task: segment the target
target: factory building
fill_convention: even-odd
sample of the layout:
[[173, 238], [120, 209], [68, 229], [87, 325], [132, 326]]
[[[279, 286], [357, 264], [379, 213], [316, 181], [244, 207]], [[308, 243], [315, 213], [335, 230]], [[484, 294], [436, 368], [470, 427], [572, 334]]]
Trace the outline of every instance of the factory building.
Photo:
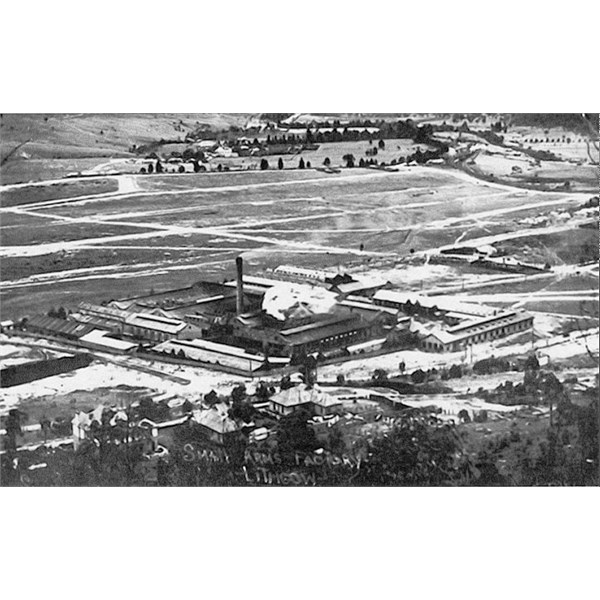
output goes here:
[[[248, 351], [241, 347], [199, 339], [191, 340], [179, 340], [173, 339], [164, 342], [152, 348], [154, 352], [195, 361], [205, 364], [211, 364], [248, 372], [254, 372], [266, 367], [266, 359], [264, 355]], [[273, 357], [269, 359], [269, 365], [277, 367], [286, 366], [290, 359]]]
[[342, 350], [351, 345], [377, 337], [381, 333], [384, 323], [378, 314], [369, 319], [357, 314], [329, 314], [325, 315], [314, 315], [305, 319], [295, 319], [291, 321], [280, 322], [263, 315], [244, 315], [233, 324], [233, 336], [236, 342], [245, 347], [259, 351], [268, 352], [269, 356], [300, 357], [307, 354], [318, 353], [326, 357], [336, 350]]
[[397, 309], [408, 315], [416, 315], [425, 317], [442, 319], [450, 325], [457, 325], [464, 321], [493, 315], [495, 311], [493, 308], [473, 303], [464, 302], [448, 296], [425, 296], [410, 292], [406, 293], [389, 290], [378, 290], [373, 297], [374, 305]]
[[116, 308], [98, 305], [83, 302], [78, 305], [78, 311], [72, 315], [73, 319], [91, 326], [119, 334], [123, 333], [125, 320], [130, 316], [130, 312]]
[[88, 324], [83, 324], [72, 320], [68, 320], [43, 316], [36, 316], [29, 319], [26, 324], [26, 330], [43, 335], [47, 335], [55, 337], [60, 337], [74, 341], [78, 340], [95, 329], [94, 327]]
[[192, 339], [202, 336], [202, 331], [195, 325], [176, 319], [165, 317], [160, 315], [141, 313], [137, 313], [129, 315], [124, 324], [123, 333], [136, 339], [158, 342], [165, 341], [173, 338], [186, 339]]
[[532, 329], [533, 325], [533, 315], [524, 311], [509, 311], [477, 319], [443, 330], [439, 329], [432, 331], [422, 339], [420, 345], [423, 349], [433, 351], [457, 351], [469, 345], [485, 342]]

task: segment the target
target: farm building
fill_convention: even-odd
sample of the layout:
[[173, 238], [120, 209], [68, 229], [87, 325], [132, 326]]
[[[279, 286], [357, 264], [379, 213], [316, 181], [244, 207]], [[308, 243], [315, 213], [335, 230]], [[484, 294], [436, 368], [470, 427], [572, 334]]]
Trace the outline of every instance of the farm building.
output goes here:
[[470, 321], [444, 330], [440, 329], [432, 331], [421, 340], [421, 347], [426, 350], [437, 351], [456, 351], [468, 345], [485, 342], [512, 334], [529, 330], [533, 327], [533, 315], [524, 311], [510, 311]]

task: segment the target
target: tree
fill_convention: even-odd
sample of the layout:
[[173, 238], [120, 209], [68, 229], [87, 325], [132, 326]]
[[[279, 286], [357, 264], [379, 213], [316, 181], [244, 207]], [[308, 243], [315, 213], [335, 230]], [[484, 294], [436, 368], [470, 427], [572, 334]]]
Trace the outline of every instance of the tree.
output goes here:
[[416, 384], [420, 384], [424, 382], [426, 378], [426, 376], [425, 372], [421, 369], [418, 369], [411, 373], [411, 381]]
[[345, 154], [342, 158], [345, 162], [347, 168], [353, 168], [355, 165], [355, 158], [353, 154], [347, 153], [349, 154]]
[[527, 358], [525, 362], [525, 370], [538, 371], [539, 371], [540, 367], [539, 361], [534, 353], [531, 353]]
[[323, 162], [323, 165], [327, 167], [329, 167], [331, 163], [330, 158], [328, 157], [326, 157]]
[[383, 139], [380, 139], [378, 143], [378, 148], [381, 149], [385, 149], [385, 143]]
[[386, 371], [383, 369], [376, 369], [373, 374], [372, 379], [373, 381], [378, 382], [384, 382], [388, 380], [388, 376]]
[[310, 161], [307, 161], [306, 166], [307, 169], [310, 169], [312, 166]]
[[450, 367], [449, 372], [449, 377], [452, 378], [461, 378], [463, 373], [462, 374], [462, 369], [460, 365], [456, 364], [455, 364]]
[[21, 425], [23, 418], [23, 414], [17, 409], [10, 409], [5, 423], [6, 437], [5, 445], [7, 453], [12, 454], [10, 453], [16, 452], [17, 446], [17, 436], [23, 436]]
[[154, 171], [154, 167], [152, 163], [151, 162], [148, 166], [147, 170], [149, 174], [153, 173]]
[[209, 391], [204, 397], [204, 401], [208, 406], [212, 406], [218, 403], [219, 399], [217, 393], [213, 390]]
[[278, 168], [279, 170], [283, 170], [284, 166], [284, 164], [282, 159], [281, 156], [278, 160]]
[[465, 409], [461, 409], [458, 413], [458, 415], [457, 415], [461, 422], [466, 423], [472, 422], [471, 421], [471, 419], [467, 410]]
[[231, 394], [231, 398], [232, 402], [241, 402], [246, 399], [247, 394], [245, 386], [242, 384], [233, 388]]
[[280, 388], [282, 391], [288, 389], [293, 388], [295, 384], [291, 382], [291, 379], [289, 375], [284, 375], [281, 380], [280, 383]]
[[267, 170], [269, 169], [269, 165], [268, 161], [264, 158], [260, 160], [260, 169], [263, 170]]
[[279, 451], [283, 454], [297, 452], [310, 452], [316, 449], [318, 445], [314, 430], [307, 423], [310, 413], [304, 409], [300, 409], [290, 415], [282, 417], [279, 423], [277, 434], [277, 442]]
[[160, 160], [157, 160], [156, 165], [156, 173], [159, 174], [163, 172], [163, 168], [162, 164]]
[[300, 158], [298, 168], [300, 169], [304, 169], [305, 167], [305, 163], [303, 158], [301, 156]]
[[389, 433], [366, 442], [368, 458], [362, 465], [355, 483], [359, 485], [376, 486], [427, 486], [446, 485], [462, 482], [469, 467], [468, 456], [463, 453], [463, 445], [459, 433], [455, 427], [435, 421], [430, 416], [408, 416], [397, 419], [394, 427]]

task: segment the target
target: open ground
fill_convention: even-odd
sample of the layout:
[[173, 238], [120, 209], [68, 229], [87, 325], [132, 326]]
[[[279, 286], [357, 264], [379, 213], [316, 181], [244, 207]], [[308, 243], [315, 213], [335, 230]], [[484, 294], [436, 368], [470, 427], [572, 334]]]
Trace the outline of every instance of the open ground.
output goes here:
[[[56, 185], [4, 186], [1, 213], [2, 304], [5, 317], [16, 318], [85, 300], [99, 301], [182, 286], [203, 278], [221, 280], [233, 275], [233, 258], [242, 253], [250, 271], [258, 272], [290, 262], [303, 266], [338, 267], [355, 272], [380, 270], [392, 281], [413, 289], [431, 287], [433, 274], [437, 285], [467, 279], [467, 284], [494, 283], [498, 274], [470, 273], [469, 269], [437, 266], [419, 267], [430, 252], [466, 239], [471, 244], [497, 242], [506, 243], [546, 235], [545, 230], [529, 230], [524, 217], [576, 208], [588, 199], [589, 193], [526, 191], [500, 184], [484, 182], [458, 171], [428, 167], [402, 167], [396, 172], [366, 169], [346, 169], [337, 174], [308, 170], [113, 177], [96, 186], [76, 180], [61, 184], [62, 195], [57, 195]], [[597, 277], [591, 276], [580, 286], [583, 299], [597, 289]], [[578, 224], [561, 223], [559, 230], [568, 235]], [[558, 274], [543, 280], [543, 288], [564, 277]]]

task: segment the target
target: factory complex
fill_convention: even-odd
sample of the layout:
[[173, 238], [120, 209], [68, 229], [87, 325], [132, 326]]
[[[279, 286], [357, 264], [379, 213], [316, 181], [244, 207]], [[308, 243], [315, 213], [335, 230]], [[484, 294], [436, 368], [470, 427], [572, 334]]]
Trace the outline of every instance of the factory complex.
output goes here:
[[503, 311], [479, 304], [460, 302], [448, 296], [425, 296], [396, 289], [387, 281], [328, 271], [282, 266], [261, 275], [246, 275], [242, 257], [236, 258], [236, 279], [222, 283], [201, 281], [185, 288], [110, 301], [104, 305], [81, 303], [62, 318], [39, 316], [24, 319], [20, 326], [28, 333], [67, 341], [76, 346], [109, 353], [130, 354], [166, 361], [183, 361], [246, 375], [303, 364], [311, 356], [316, 363], [343, 361], [362, 354], [381, 353], [418, 348], [427, 351], [447, 352], [458, 351], [470, 345], [529, 330], [533, 327], [533, 316], [525, 311]]

